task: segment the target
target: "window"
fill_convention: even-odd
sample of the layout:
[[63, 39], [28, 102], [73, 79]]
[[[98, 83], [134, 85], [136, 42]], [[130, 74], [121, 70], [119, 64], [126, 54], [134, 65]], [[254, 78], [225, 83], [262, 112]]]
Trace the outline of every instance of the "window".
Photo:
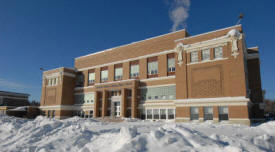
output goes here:
[[191, 52], [190, 56], [191, 62], [198, 62], [198, 52]]
[[218, 47], [214, 48], [214, 55], [215, 59], [218, 58], [223, 58], [223, 48], [221, 47]]
[[49, 77], [47, 86], [54, 86], [58, 84], [58, 78], [57, 77], [55, 78], [50, 78]]
[[55, 116], [55, 110], [52, 110], [52, 116], [50, 117], [54, 118]]
[[140, 118], [143, 119], [143, 118], [150, 119], [160, 120], [161, 119], [165, 120], [168, 119], [174, 119], [175, 117], [175, 109], [146, 109], [146, 114], [144, 109], [140, 109], [141, 111], [141, 113]]
[[228, 120], [228, 107], [222, 106], [220, 107], [219, 108], [219, 118], [220, 122], [222, 120]]
[[139, 65], [131, 65], [130, 70], [130, 76], [131, 78], [135, 78], [139, 76]]
[[84, 75], [82, 73], [78, 73], [76, 76], [76, 86], [78, 87], [82, 87], [84, 84]]
[[56, 84], [55, 85], [59, 84], [58, 83], [58, 78], [54, 78], [56, 79]]
[[47, 117], [50, 117], [51, 113], [51, 111], [49, 109], [47, 112]]
[[89, 118], [92, 118], [93, 116], [93, 110], [90, 110], [89, 114]]
[[145, 109], [140, 109], [140, 118], [143, 120], [146, 118]]
[[79, 111], [77, 112], [77, 116], [78, 116], [82, 118], [86, 117], [85, 116], [85, 112], [83, 111]]
[[210, 60], [210, 50], [208, 49], [204, 50], [202, 50], [202, 60]]
[[123, 72], [123, 68], [115, 68], [115, 80], [122, 80]]
[[147, 119], [152, 119], [152, 109], [146, 109], [147, 115]]
[[95, 102], [94, 101], [95, 96], [94, 92], [89, 92], [91, 93], [79, 94], [75, 94], [74, 98], [75, 96], [75, 104], [88, 104], [86, 103], [90, 104]]
[[213, 120], [213, 108], [211, 107], [204, 107], [204, 120]]
[[108, 70], [105, 70], [101, 71], [101, 82], [105, 82], [108, 81]]
[[153, 109], [154, 119], [159, 119], [159, 109]]
[[94, 73], [89, 73], [89, 81], [88, 79], [89, 83], [90, 84], [96, 83], [95, 82], [95, 73], [93, 72]]
[[82, 94], [76, 94], [78, 95], [74, 95], [75, 99], [75, 104], [83, 104], [84, 102], [84, 95]]
[[174, 119], [175, 113], [175, 109], [168, 109], [168, 119]]
[[167, 99], [171, 100], [175, 99], [176, 88], [175, 85], [170, 85], [172, 86], [153, 87], [145, 88], [141, 88], [140, 91], [141, 98], [143, 101], [146, 100], [167, 100]]
[[166, 109], [160, 109], [160, 119], [166, 119]]
[[94, 101], [94, 93], [85, 93], [84, 96], [84, 103], [93, 103]]
[[158, 61], [154, 61], [152, 62], [148, 62], [148, 72], [147, 70], [148, 74], [149, 75], [153, 75], [158, 74]]
[[53, 81], [53, 85], [56, 85], [56, 79], [54, 77]]
[[168, 65], [168, 70], [166, 71], [170, 72], [174, 72], [175, 70], [175, 58], [168, 58], [168, 62], [167, 67]]
[[199, 118], [199, 108], [197, 107], [191, 107], [190, 110], [190, 120], [198, 120]]

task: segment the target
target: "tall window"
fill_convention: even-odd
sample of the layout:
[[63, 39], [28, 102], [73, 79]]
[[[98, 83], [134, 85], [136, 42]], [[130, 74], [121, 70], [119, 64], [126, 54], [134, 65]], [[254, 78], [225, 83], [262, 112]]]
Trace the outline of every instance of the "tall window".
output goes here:
[[143, 121], [146, 117], [146, 114], [145, 109], [141, 109], [139, 110], [140, 112], [140, 117]]
[[167, 63], [168, 69], [167, 71], [170, 72], [174, 72], [175, 70], [175, 58], [168, 58], [168, 63], [167, 61], [168, 65]]
[[55, 116], [55, 110], [52, 110], [52, 114], [51, 117], [54, 118]]
[[101, 82], [105, 82], [108, 81], [108, 70], [102, 70], [101, 73]]
[[204, 107], [204, 120], [213, 120], [213, 107]]
[[222, 107], [219, 107], [219, 118], [220, 122], [222, 120], [228, 120], [228, 107], [224, 106], [220, 106]]
[[121, 67], [119, 68], [115, 68], [115, 80], [122, 80], [123, 72], [123, 68]]
[[158, 61], [151, 61], [153, 62], [148, 62], [148, 72], [147, 70], [149, 76], [150, 75], [158, 74]]
[[82, 73], [78, 73], [76, 76], [76, 86], [78, 87], [82, 87], [84, 83], [84, 75]]
[[223, 58], [223, 48], [221, 47], [217, 47], [215, 48], [214, 49], [214, 57], [217, 58]]
[[153, 114], [154, 118], [152, 119], [159, 119], [159, 111], [160, 113], [159, 109], [153, 109]]
[[199, 108], [197, 107], [191, 107], [190, 110], [190, 120], [198, 120], [199, 118]]
[[135, 78], [139, 76], [139, 65], [137, 64], [135, 65], [131, 65], [130, 70], [130, 76], [131, 78]]
[[93, 110], [90, 110], [89, 114], [89, 118], [92, 118], [93, 116]]
[[146, 109], [147, 117], [146, 119], [152, 119], [152, 109]]
[[174, 119], [175, 111], [175, 109], [168, 109], [168, 119]]
[[166, 119], [166, 109], [160, 109], [160, 119]]
[[198, 52], [191, 52], [190, 56], [191, 62], [198, 62]]
[[202, 50], [202, 60], [210, 60], [210, 50], [208, 49], [204, 50]]
[[89, 73], [89, 84], [91, 84], [95, 83], [95, 73], [93, 72], [91, 73]]

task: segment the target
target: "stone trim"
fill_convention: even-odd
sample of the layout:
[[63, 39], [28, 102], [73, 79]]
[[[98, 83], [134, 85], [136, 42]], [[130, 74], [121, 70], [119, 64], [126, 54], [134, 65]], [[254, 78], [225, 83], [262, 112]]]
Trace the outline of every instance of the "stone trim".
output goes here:
[[172, 79], [176, 78], [175, 77], [175, 75], [171, 76], [159, 77], [154, 78], [144, 79], [139, 80], [142, 82], [152, 81], [159, 80]]
[[177, 104], [177, 102], [179, 103], [184, 102], [188, 103], [186, 102], [190, 103], [189, 102], [195, 103], [193, 102], [205, 102], [209, 101], [212, 102], [216, 102], [227, 101], [225, 102], [232, 101], [250, 101], [248, 97], [247, 99], [245, 96], [240, 96], [236, 97], [225, 97], [209, 98], [196, 98], [182, 99], [178, 99], [174, 100]]
[[145, 86], [138, 87], [140, 88], [138, 89], [151, 88], [157, 87], [170, 86], [175, 86], [176, 84], [174, 82], [173, 84], [169, 84], [159, 85]]
[[211, 60], [206, 60], [199, 62], [193, 62], [186, 64], [189, 65], [200, 64], [212, 62], [221, 61], [229, 59], [227, 58], [219, 58]]

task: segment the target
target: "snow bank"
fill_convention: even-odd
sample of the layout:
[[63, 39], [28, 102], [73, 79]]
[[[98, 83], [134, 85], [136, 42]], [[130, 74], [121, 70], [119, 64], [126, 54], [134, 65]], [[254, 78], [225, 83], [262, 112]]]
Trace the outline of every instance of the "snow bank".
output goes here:
[[64, 120], [55, 120], [39, 116], [34, 120], [29, 120], [4, 116], [0, 116], [0, 147], [1, 151], [36, 151], [40, 152], [57, 151], [61, 152], [64, 151], [86, 152], [91, 151], [120, 151], [124, 152], [133, 151], [156, 151], [160, 152], [173, 151], [203, 151], [208, 152], [217, 151], [228, 152], [251, 151], [275, 151], [275, 121], [262, 124], [262, 125], [251, 127], [239, 125], [217, 124], [213, 124], [209, 122], [201, 123], [184, 123], [162, 122], [157, 122], [134, 120], [135, 121], [127, 120], [119, 123], [111, 122], [103, 122], [93, 119], [83, 119], [76, 117]]

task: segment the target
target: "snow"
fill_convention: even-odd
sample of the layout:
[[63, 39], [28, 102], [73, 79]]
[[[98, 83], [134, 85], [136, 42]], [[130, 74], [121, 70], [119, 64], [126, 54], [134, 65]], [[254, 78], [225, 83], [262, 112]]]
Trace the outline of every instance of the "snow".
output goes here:
[[1, 151], [30, 151], [41, 152], [56, 151], [60, 152], [64, 151], [83, 152], [93, 151], [97, 152], [114, 151], [126, 152], [131, 151], [156, 151], [160, 152], [173, 151], [193, 151], [212, 152], [217, 151], [228, 152], [251, 151], [255, 152], [260, 151], [275, 151], [275, 121], [271, 121], [266, 123], [255, 126], [233, 125], [225, 123], [221, 123], [215, 124], [209, 121], [202, 123], [175, 123], [171, 121], [167, 122], [156, 121], [156, 122], [138, 120], [124, 119], [123, 122], [102, 122], [96, 119], [84, 119], [76, 117], [63, 120], [59, 120], [51, 119], [40, 116], [33, 120], [4, 116], [0, 116], [0, 147]]
[[27, 108], [29, 107], [25, 106], [20, 106], [22, 107], [17, 107], [13, 109], [10, 109], [10, 111], [27, 111]]

